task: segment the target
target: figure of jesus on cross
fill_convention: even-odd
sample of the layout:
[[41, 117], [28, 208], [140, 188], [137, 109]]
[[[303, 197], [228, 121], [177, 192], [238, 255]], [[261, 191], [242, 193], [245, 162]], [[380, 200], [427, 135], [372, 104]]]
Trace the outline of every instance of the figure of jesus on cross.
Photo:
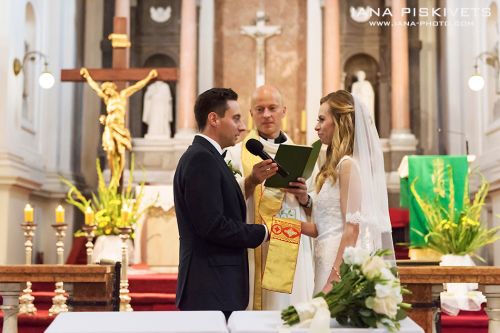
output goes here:
[[148, 82], [158, 76], [158, 72], [154, 69], [150, 71], [147, 77], [128, 87], [118, 92], [115, 82], [103, 82], [100, 87], [92, 78], [86, 68], [81, 68], [80, 73], [90, 86], [106, 104], [106, 115], [101, 115], [99, 119], [100, 123], [104, 125], [104, 129], [102, 137], [102, 146], [107, 155], [108, 165], [111, 171], [112, 176], [119, 175], [123, 172], [125, 165], [125, 157], [126, 149], [131, 151], [131, 137], [130, 132], [126, 126], [125, 121], [127, 99], [132, 95], [146, 86]]
[[[105, 126], [102, 138], [102, 145], [107, 154], [108, 166], [111, 171], [112, 176], [116, 175], [120, 179], [126, 163], [126, 149], [131, 150], [131, 136], [126, 124], [127, 108], [127, 99], [133, 94], [146, 86], [150, 80], [155, 79], [163, 81], [177, 81], [177, 70], [173, 68], [158, 68], [154, 69], [140, 68], [128, 68], [127, 59], [127, 48], [131, 47], [127, 34], [127, 20], [123, 17], [114, 17], [114, 32], [108, 37], [112, 41], [113, 53], [113, 68], [81, 69], [62, 69], [61, 74], [61, 81], [86, 81], [90, 86], [103, 100], [106, 105], [106, 115], [100, 115], [99, 121]], [[134, 85], [125, 88], [125, 82], [138, 81]], [[100, 86], [97, 82], [103, 82]]]

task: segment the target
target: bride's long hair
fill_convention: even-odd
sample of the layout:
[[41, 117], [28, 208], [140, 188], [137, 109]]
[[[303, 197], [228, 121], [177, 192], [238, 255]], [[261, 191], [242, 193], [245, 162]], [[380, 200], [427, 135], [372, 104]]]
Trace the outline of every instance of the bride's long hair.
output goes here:
[[338, 179], [338, 173], [336, 168], [341, 158], [344, 156], [353, 154], [354, 144], [355, 110], [353, 97], [347, 90], [339, 90], [322, 97], [319, 104], [327, 103], [329, 107], [328, 111], [333, 120], [334, 133], [331, 143], [328, 145], [325, 162], [321, 167], [319, 174], [317, 175], [315, 183], [317, 192], [319, 192], [327, 179], [330, 179], [334, 185]]

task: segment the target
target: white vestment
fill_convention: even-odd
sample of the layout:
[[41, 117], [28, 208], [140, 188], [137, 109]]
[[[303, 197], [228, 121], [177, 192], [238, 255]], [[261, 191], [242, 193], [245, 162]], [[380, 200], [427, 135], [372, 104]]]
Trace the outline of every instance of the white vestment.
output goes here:
[[[262, 310], [281, 310], [293, 304], [308, 301], [313, 297], [314, 276], [311, 240], [308, 236], [302, 235], [300, 243], [292, 292], [292, 294], [280, 293], [262, 289]], [[294, 195], [286, 193], [280, 215], [284, 217], [292, 217], [302, 221], [307, 221], [307, 217], [304, 210], [299, 204]], [[244, 194], [244, 179], [247, 175], [244, 174], [241, 158], [241, 142], [227, 150], [226, 161], [231, 160], [233, 167], [242, 172], [243, 178], [237, 179]], [[248, 310], [253, 310], [254, 280], [255, 262], [253, 249], [248, 249], [249, 261], [249, 293], [250, 293]], [[247, 223], [254, 223], [254, 199], [252, 194], [246, 201], [247, 207]], [[270, 143], [266, 140], [261, 138], [265, 151], [274, 158], [279, 144]], [[263, 251], [266, 249], [268, 244], [263, 244]], [[265, 258], [267, 253], [262, 256]], [[308, 181], [308, 190], [310, 185]]]
[[151, 84], [150, 84], [144, 96], [143, 117], [142, 121], [148, 125], [148, 130], [144, 138], [170, 138], [171, 133], [170, 126], [170, 122], [173, 121], [173, 117], [172, 98], [169, 86], [165, 82], [157, 81]]

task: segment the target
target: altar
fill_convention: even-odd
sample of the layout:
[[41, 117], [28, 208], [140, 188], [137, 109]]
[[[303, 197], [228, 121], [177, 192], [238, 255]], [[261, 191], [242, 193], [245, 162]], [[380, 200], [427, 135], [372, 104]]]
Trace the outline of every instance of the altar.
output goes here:
[[[58, 316], [45, 332], [50, 333], [97, 333], [110, 332], [133, 333], [167, 333], [174, 332], [197, 333], [307, 333], [310, 329], [301, 327], [281, 327], [280, 311], [237, 311], [232, 313], [227, 323], [222, 312], [218, 311], [183, 311], [179, 312], [134, 312], [130, 313], [118, 312], [64, 313]], [[345, 327], [340, 326], [336, 321], [332, 319], [330, 333], [388, 333], [387, 329], [365, 329]], [[423, 329], [410, 319], [408, 318], [401, 322], [400, 333], [424, 333]]]
[[191, 311], [183, 312], [144, 311], [140, 312], [99, 312], [77, 313], [66, 313], [59, 315], [44, 333], [100, 333], [109, 332], [132, 333], [172, 333], [176, 332], [221, 333], [227, 333], [226, 321], [222, 312], [218, 311]]
[[[228, 330], [232, 333], [308, 333], [310, 328], [298, 327], [282, 327], [281, 324], [280, 311], [238, 311], [232, 313], [232, 314], [228, 321]], [[330, 321], [330, 333], [384, 333], [389, 332], [385, 329], [380, 329], [343, 327], [333, 319]], [[401, 322], [401, 326], [400, 333], [424, 333], [423, 329], [416, 324], [413, 320], [407, 318]]]

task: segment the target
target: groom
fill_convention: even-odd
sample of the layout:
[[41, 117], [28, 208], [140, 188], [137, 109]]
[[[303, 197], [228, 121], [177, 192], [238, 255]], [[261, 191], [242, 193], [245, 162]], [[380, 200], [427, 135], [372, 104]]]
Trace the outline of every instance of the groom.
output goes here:
[[[224, 148], [234, 145], [240, 134], [246, 129], [242, 120], [236, 93], [230, 89], [213, 88], [199, 95], [195, 104], [195, 118], [201, 133], [196, 135], [192, 144], [180, 159], [174, 177], [174, 199], [180, 237], [180, 254], [176, 305], [181, 310], [222, 310], [227, 318], [232, 311], [245, 309], [248, 303], [249, 292], [247, 248], [255, 248], [267, 239], [268, 231], [264, 225], [245, 224], [246, 206], [242, 193], [230, 169], [224, 160], [223, 153]], [[270, 160], [261, 162], [261, 166], [270, 169], [267, 178], [276, 173], [278, 167]]]

